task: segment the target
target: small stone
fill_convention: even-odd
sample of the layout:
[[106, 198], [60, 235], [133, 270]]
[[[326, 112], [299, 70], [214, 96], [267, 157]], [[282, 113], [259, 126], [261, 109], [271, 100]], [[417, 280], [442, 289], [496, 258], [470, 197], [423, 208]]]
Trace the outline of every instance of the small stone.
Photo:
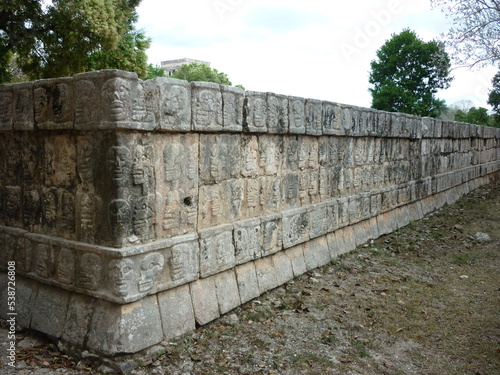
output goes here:
[[465, 280], [463, 279], [467, 279], [470, 277], [466, 275], [462, 275], [460, 276], [459, 277], [459, 278]]
[[42, 345], [43, 343], [42, 341], [36, 338], [32, 337], [25, 337], [25, 338], [18, 342], [17, 345], [18, 348], [32, 348], [39, 345]]
[[319, 281], [315, 278], [311, 277], [310, 276], [309, 281], [315, 283], [319, 283]]
[[488, 234], [481, 232], [477, 232], [475, 235], [475, 239], [480, 242], [486, 242], [491, 240], [490, 236]]

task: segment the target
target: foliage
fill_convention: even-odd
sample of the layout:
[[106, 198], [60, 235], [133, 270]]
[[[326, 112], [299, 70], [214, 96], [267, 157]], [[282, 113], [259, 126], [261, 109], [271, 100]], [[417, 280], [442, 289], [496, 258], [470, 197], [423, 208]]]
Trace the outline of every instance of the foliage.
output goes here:
[[454, 25], [443, 37], [453, 52], [453, 56], [459, 64], [470, 66], [483, 66], [489, 64], [497, 65], [500, 61], [500, 0], [432, 0], [433, 6], [440, 7], [443, 12], [451, 19]]
[[489, 94], [488, 100], [488, 104], [491, 105], [497, 116], [500, 116], [500, 71], [493, 77], [492, 81], [492, 85], [493, 85], [492, 89]]
[[157, 65], [149, 64], [147, 68], [147, 77], [146, 75], [145, 79], [152, 79], [158, 77], [165, 77], [165, 73], [164, 69]]
[[213, 82], [224, 85], [232, 85], [231, 81], [230, 81], [225, 73], [219, 72], [215, 69], [211, 68], [207, 65], [202, 63], [192, 62], [192, 63], [184, 65], [172, 74], [171, 77], [186, 80], [190, 82], [197, 81]]
[[147, 68], [145, 51], [149, 46], [150, 40], [141, 32], [134, 29], [137, 16], [135, 9], [141, 0], [55, 0], [48, 2], [41, 0], [3, 0], [4, 4], [0, 11], [0, 78], [4, 81], [8, 80], [11, 73], [9, 69], [8, 53], [17, 55], [16, 65], [31, 79], [66, 76], [80, 72], [97, 69], [114, 68], [136, 71], [140, 76], [145, 76]]
[[462, 111], [463, 110], [458, 110], [455, 114], [454, 120], [457, 121], [466, 122], [471, 124], [482, 125], [488, 125], [490, 121], [490, 117], [487, 112], [487, 108], [478, 107], [480, 108], [472, 107], [466, 112]]
[[447, 89], [452, 79], [449, 75], [450, 71], [450, 60], [448, 55], [444, 50], [442, 43], [431, 41], [426, 43], [419, 39], [413, 30], [405, 29], [399, 34], [393, 34], [391, 39], [387, 41], [377, 52], [377, 60], [372, 60], [369, 81], [374, 87], [370, 89], [372, 96], [372, 108], [394, 112], [400, 112], [422, 116], [430, 116], [435, 117], [445, 110], [445, 103], [434, 96], [438, 89]]

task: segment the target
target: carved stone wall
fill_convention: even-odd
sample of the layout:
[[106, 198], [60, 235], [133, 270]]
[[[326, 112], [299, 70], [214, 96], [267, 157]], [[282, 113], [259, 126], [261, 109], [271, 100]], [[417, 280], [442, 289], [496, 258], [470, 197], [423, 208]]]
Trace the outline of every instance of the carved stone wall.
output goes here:
[[[109, 70], [79, 74], [72, 77], [0, 86], [0, 268], [5, 271], [8, 261], [16, 261], [18, 315], [20, 323], [58, 338], [72, 351], [88, 350], [107, 357], [138, 352], [204, 324], [235, 307], [363, 243], [414, 221], [500, 175], [500, 129], [385, 112], [271, 93], [252, 92], [205, 82], [192, 83], [168, 78], [140, 81], [134, 73]], [[6, 272], [1, 273], [0, 283], [7, 284]], [[7, 317], [6, 304], [2, 304], [1, 317]]]

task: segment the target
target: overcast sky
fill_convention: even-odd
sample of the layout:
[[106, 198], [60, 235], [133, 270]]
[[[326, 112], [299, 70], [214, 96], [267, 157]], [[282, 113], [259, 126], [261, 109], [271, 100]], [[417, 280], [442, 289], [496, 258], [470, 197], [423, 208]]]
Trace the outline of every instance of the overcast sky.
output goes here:
[[[153, 41], [148, 53], [150, 63], [157, 65], [162, 61], [187, 57], [210, 62], [212, 67], [227, 74], [233, 84], [241, 84], [248, 90], [268, 92], [325, 100], [367, 107], [371, 105], [368, 79], [371, 60], [375, 59], [377, 51], [392, 34], [401, 32], [405, 27], [414, 30], [420, 38], [426, 41], [437, 38], [439, 34], [448, 30], [450, 26], [445, 16], [438, 9], [431, 9], [430, 0], [361, 0], [335, 1], [315, 0], [187, 0], [171, 1], [143, 0], [138, 10], [139, 16], [138, 28], [142, 28]], [[492, 109], [486, 104], [492, 78], [497, 69], [489, 68], [471, 71], [466, 68], [454, 69], [452, 74], [455, 78], [450, 88], [438, 93], [438, 97], [445, 100], [450, 105], [461, 100], [472, 100], [475, 105]]]

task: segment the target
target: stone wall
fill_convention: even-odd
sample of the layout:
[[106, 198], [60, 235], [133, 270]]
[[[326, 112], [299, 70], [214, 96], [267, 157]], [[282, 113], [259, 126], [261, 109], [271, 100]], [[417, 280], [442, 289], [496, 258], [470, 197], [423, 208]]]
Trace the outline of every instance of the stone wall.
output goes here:
[[[142, 351], [208, 322], [269, 290], [363, 243], [414, 221], [500, 175], [500, 129], [385, 112], [310, 99], [247, 91], [211, 83], [192, 83], [168, 78], [140, 81], [134, 73], [109, 70], [79, 74], [72, 77], [0, 86], [0, 243], [2, 300], [6, 299], [7, 261], [16, 261], [18, 323], [57, 337], [68, 349], [78, 352], [87, 351], [110, 357]], [[7, 305], [2, 303], [1, 317], [8, 317]]]

